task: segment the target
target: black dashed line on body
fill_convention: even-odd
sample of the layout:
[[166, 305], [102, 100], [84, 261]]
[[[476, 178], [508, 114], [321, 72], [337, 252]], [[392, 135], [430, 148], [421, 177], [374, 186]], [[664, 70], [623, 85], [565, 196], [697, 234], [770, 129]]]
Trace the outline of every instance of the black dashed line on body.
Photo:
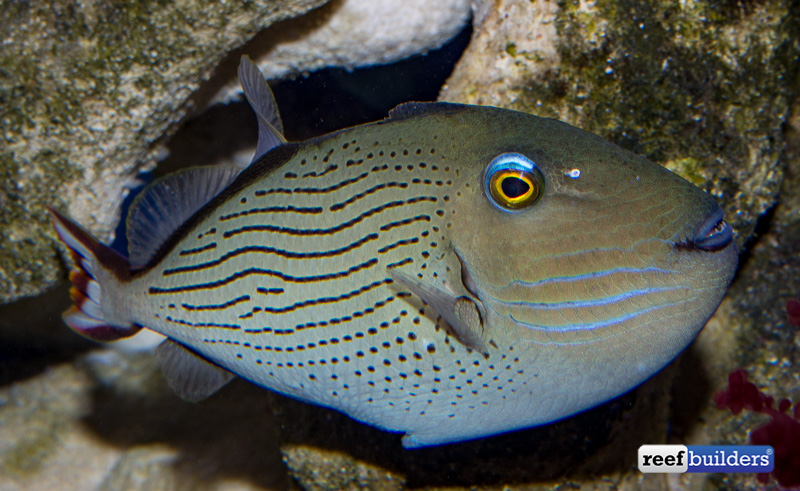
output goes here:
[[217, 230], [214, 226], [212, 228], [205, 232], [201, 233], [197, 235], [197, 239], [200, 240], [206, 236], [208, 235], [212, 235], [216, 234]]
[[372, 233], [352, 243], [340, 248], [322, 251], [306, 252], [291, 251], [268, 246], [246, 246], [229, 251], [217, 259], [194, 265], [184, 266], [164, 270], [162, 276], [168, 276], [176, 274], [199, 271], [216, 267], [228, 260], [244, 254], [255, 253], [274, 255], [288, 259], [313, 259], [339, 256], [359, 248], [369, 242], [376, 240], [378, 237], [378, 233]]
[[341, 295], [333, 297], [323, 297], [301, 301], [285, 307], [271, 308], [273, 307], [264, 307], [264, 312], [273, 313], [282, 313], [291, 312], [301, 308], [305, 308], [310, 306], [322, 304], [337, 303], [360, 295], [383, 285], [387, 285], [394, 282], [389, 278], [373, 282], [357, 289]]
[[237, 330], [241, 329], [241, 326], [236, 324], [214, 323], [193, 323], [182, 319], [174, 318], [168, 315], [165, 320], [168, 322], [195, 328], [215, 328]]
[[223, 237], [227, 239], [231, 237], [245, 233], [254, 232], [268, 232], [302, 236], [311, 235], [332, 235], [354, 226], [367, 218], [390, 209], [422, 202], [437, 202], [438, 198], [431, 196], [419, 196], [403, 201], [392, 201], [366, 211], [351, 219], [329, 228], [307, 229], [299, 229], [269, 225], [251, 225], [229, 230], [223, 233]]
[[[326, 321], [312, 321], [296, 325], [295, 329], [299, 331], [319, 327], [326, 327], [330, 325], [336, 325], [365, 317], [372, 314], [394, 301], [394, 299], [400, 295], [392, 295], [383, 300], [375, 302], [372, 307], [369, 307], [363, 310], [351, 312], [351, 314], [336, 318], [332, 318]], [[342, 339], [345, 341], [352, 341], [352, 335], [345, 335]]]
[[[306, 173], [302, 175], [302, 178], [317, 178], [322, 177], [328, 174], [337, 170], [339, 165], [333, 164], [328, 166], [321, 172], [311, 171]], [[331, 151], [326, 157], [326, 159], [333, 152]], [[325, 163], [327, 160], [324, 159]]]
[[355, 195], [342, 202], [337, 203], [330, 206], [329, 210], [333, 212], [339, 211], [356, 202], [381, 190], [386, 189], [397, 188], [404, 189], [408, 188], [408, 183], [392, 181], [393, 182], [381, 183]]
[[226, 302], [220, 304], [202, 305], [192, 305], [184, 303], [180, 304], [182, 308], [188, 311], [220, 310], [223, 310], [234, 306], [238, 304], [244, 302], [249, 301], [251, 297], [248, 295], [243, 295], [241, 296]]
[[218, 243], [214, 242], [209, 243], [203, 246], [191, 249], [182, 250], [177, 254], [180, 256], [185, 256], [197, 254], [207, 251], [211, 250], [216, 249]]
[[323, 208], [319, 207], [297, 207], [289, 205], [291, 206], [274, 206], [259, 208], [254, 208], [243, 211], [220, 216], [218, 221], [226, 221], [245, 216], [248, 216], [254, 214], [289, 213], [306, 214], [319, 214], [323, 212]]
[[387, 231], [399, 227], [408, 225], [416, 222], [423, 221], [430, 222], [431, 220], [430, 215], [417, 215], [417, 216], [410, 218], [405, 219], [391, 222], [387, 224], [383, 225], [378, 229], [381, 231]]
[[282, 288], [275, 288], [257, 287], [256, 289], [257, 293], [265, 295], [277, 295], [285, 293], [285, 290]]
[[374, 258], [362, 263], [351, 267], [346, 270], [333, 273], [301, 277], [286, 274], [279, 271], [260, 268], [249, 268], [213, 282], [204, 283], [167, 288], [151, 287], [148, 294], [171, 294], [197, 290], [212, 289], [227, 285], [237, 280], [253, 275], [261, 275], [275, 277], [287, 282], [294, 283], [303, 283], [325, 281], [343, 278], [348, 276], [363, 269], [369, 268], [379, 263]]
[[413, 263], [414, 261], [411, 257], [407, 257], [399, 261], [393, 263], [387, 264], [386, 269], [392, 269]]
[[284, 188], [272, 188], [267, 190], [256, 190], [254, 194], [257, 197], [261, 197], [274, 194], [285, 194], [290, 195], [294, 192], [292, 189]]
[[358, 182], [368, 177], [369, 173], [365, 172], [358, 176], [343, 180], [330, 186], [322, 188], [308, 187], [297, 187], [292, 189], [282, 188], [274, 188], [266, 190], [259, 190], [255, 191], [255, 197], [261, 197], [273, 194], [326, 194], [338, 190], [347, 186]]
[[400, 247], [411, 245], [419, 243], [419, 238], [415, 237], [400, 240], [381, 248], [376, 251], [380, 254], [384, 254], [393, 250]]

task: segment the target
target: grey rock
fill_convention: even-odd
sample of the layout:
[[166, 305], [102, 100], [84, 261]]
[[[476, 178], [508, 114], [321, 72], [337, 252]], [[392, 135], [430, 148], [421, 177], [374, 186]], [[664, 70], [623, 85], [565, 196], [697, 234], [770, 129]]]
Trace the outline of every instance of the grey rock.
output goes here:
[[[441, 0], [434, 2], [427, 0], [332, 0], [324, 6], [298, 18], [279, 23], [253, 38], [244, 48], [269, 80], [296, 76], [326, 67], [342, 67], [348, 69], [365, 66], [391, 63], [418, 54], [439, 48], [462, 31], [471, 14], [470, 0]], [[231, 80], [214, 100], [227, 100], [241, 92], [238, 80]]]
[[[800, 298], [800, 197], [800, 186], [800, 96], [792, 104], [786, 129], [786, 170], [777, 204], [770, 214], [764, 217], [760, 236], [752, 245], [749, 255], [729, 293], [730, 303], [729, 352], [734, 361], [730, 368], [742, 367], [748, 372], [748, 379], [764, 393], [774, 397], [778, 401], [786, 397], [796, 405], [800, 403], [800, 328], [789, 323], [786, 308], [787, 300]], [[742, 444], [747, 442], [749, 431], [767, 422], [769, 418], [746, 410], [737, 415], [714, 408], [707, 420], [708, 432], [717, 443]], [[764, 489], [752, 477], [745, 474], [709, 475], [713, 487], [746, 490]], [[717, 379], [717, 389], [727, 387], [727, 374]], [[776, 482], [772, 479], [770, 486], [777, 489]]]
[[[0, 185], [0, 228], [0, 303], [40, 293], [54, 284], [61, 272], [52, 243], [53, 235], [44, 206], [61, 208], [104, 240], [112, 238], [122, 202], [130, 189], [138, 184], [137, 174], [154, 166], [164, 143], [186, 116], [203, 110], [227, 79], [234, 75], [239, 52], [231, 52], [251, 40], [243, 49], [259, 59], [270, 78], [296, 74], [328, 66], [352, 67], [389, 62], [440, 46], [461, 30], [469, 15], [468, 0], [446, 0], [433, 6], [417, 0], [400, 5], [391, 0], [337, 0], [300, 18], [282, 22], [323, 4], [326, 0], [257, 1], [253, 3], [225, 2], [215, 6], [156, 4], [122, 6], [101, 1], [86, 3], [58, 2], [47, 7], [15, 2], [0, 22], [0, 32], [6, 33], [0, 64], [0, 101], [5, 101], [1, 118], [5, 145], [0, 150], [0, 170], [6, 177]], [[239, 86], [233, 81], [222, 93], [229, 99]]]
[[119, 205], [140, 171], [152, 166], [157, 143], [168, 136], [193, 105], [191, 96], [224, 56], [271, 23], [295, 16], [322, 4], [324, 0], [262, 0], [251, 2], [175, 3], [89, 1], [81, 2], [58, 0], [54, 2], [5, 2], [0, 22], [3, 49], [0, 53], [0, 118], [3, 144], [0, 148], [0, 256], [0, 303], [39, 293], [54, 284], [62, 272], [53, 243], [53, 235], [44, 206], [53, 206], [67, 212], [105, 240], [110, 237], [119, 212]]
[[98, 488], [98, 491], [131, 490], [151, 490], [155, 491], [186, 490], [195, 489], [197, 482], [187, 478], [181, 479], [172, 471], [177, 459], [176, 450], [156, 444], [144, 447], [136, 447], [124, 453], [114, 466]]
[[783, 175], [784, 126], [796, 87], [799, 24], [791, 1], [737, 2], [722, 3], [707, 1], [677, 3], [663, 0], [559, 3], [502, 0], [480, 3], [473, 40], [440, 96], [441, 100], [498, 105], [565, 121], [594, 133], [672, 169], [719, 199], [737, 233], [740, 246], [753, 234], [759, 216], [774, 204]]
[[279, 396], [242, 382], [233, 383], [224, 392], [200, 405], [182, 402], [168, 389], [152, 356], [125, 354], [106, 348], [78, 356], [71, 362], [52, 364], [39, 373], [9, 381], [0, 386], [0, 490], [61, 489], [234, 489], [238, 490], [289, 489], [290, 483], [278, 450], [278, 430], [273, 415], [273, 400]]

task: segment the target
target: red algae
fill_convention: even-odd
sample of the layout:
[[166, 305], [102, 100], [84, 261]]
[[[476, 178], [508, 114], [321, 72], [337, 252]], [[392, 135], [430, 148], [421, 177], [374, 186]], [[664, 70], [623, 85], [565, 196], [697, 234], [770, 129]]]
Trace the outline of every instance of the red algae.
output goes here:
[[798, 299], [792, 299], [787, 301], [786, 308], [788, 315], [789, 323], [795, 326], [800, 327], [800, 296], [798, 296]]
[[[800, 487], [800, 404], [796, 404], [791, 414], [790, 411], [792, 404], [787, 398], [780, 401], [777, 409], [773, 407], [774, 398], [763, 393], [752, 383], [747, 381], [747, 374], [744, 369], [737, 369], [729, 375], [729, 385], [727, 389], [715, 393], [714, 398], [717, 407], [721, 409], [729, 408], [734, 414], [740, 413], [743, 409], [767, 415], [771, 418], [769, 422], [752, 430], [749, 437], [750, 443], [754, 445], [771, 445], [775, 452], [775, 463], [772, 475], [780, 486], [787, 488]], [[763, 473], [758, 475], [758, 480], [763, 483], [769, 482], [769, 474]], [[796, 306], [800, 309], [800, 303]]]

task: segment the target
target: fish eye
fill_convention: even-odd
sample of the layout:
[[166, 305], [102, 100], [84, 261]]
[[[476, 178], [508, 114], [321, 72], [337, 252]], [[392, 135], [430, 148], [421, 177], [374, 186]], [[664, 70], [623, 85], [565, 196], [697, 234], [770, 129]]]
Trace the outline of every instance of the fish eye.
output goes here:
[[543, 192], [543, 178], [535, 163], [523, 155], [516, 153], [505, 153], [498, 156], [491, 161], [484, 172], [484, 190], [486, 195], [493, 204], [504, 211], [520, 211], [534, 204]]

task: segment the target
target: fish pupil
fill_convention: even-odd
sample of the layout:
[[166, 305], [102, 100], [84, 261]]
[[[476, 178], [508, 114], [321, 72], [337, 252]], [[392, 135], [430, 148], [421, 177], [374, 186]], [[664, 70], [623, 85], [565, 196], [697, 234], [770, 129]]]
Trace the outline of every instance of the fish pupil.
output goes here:
[[517, 198], [526, 194], [530, 188], [530, 184], [519, 178], [514, 176], [510, 176], [503, 179], [501, 186], [502, 190], [506, 197], [511, 198], [509, 199]]

